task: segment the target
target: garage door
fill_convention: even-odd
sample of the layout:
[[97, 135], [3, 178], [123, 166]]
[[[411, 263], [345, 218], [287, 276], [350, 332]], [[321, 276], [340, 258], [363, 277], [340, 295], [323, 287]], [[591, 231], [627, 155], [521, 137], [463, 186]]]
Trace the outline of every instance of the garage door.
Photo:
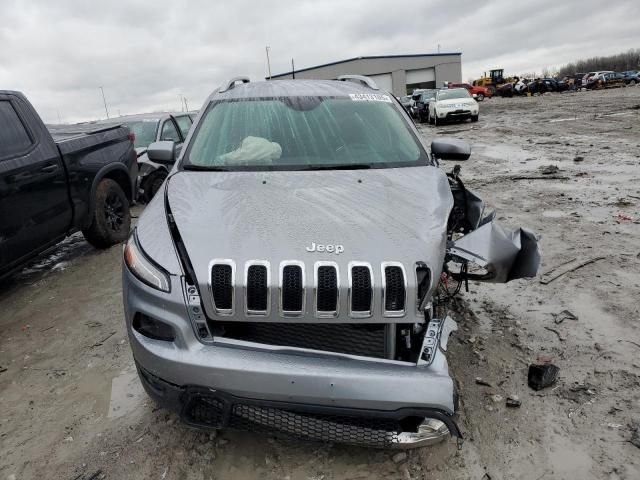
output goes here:
[[375, 81], [379, 88], [386, 91], [391, 92], [393, 91], [392, 84], [392, 77], [391, 73], [387, 73], [389, 74], [369, 75], [370, 79], [371, 78]]
[[427, 69], [409, 70], [406, 71], [406, 84], [417, 84], [435, 81], [435, 68], [425, 68]]

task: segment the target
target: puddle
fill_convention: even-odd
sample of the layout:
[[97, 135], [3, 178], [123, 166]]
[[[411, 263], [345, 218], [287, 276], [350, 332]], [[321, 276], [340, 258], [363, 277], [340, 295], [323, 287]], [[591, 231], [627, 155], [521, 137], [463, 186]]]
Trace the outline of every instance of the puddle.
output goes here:
[[39, 259], [22, 270], [16, 277], [29, 277], [41, 273], [52, 271], [61, 271], [68, 267], [74, 259], [79, 257], [92, 250], [91, 245], [86, 242], [82, 234], [79, 232], [68, 237], [58, 244], [54, 250], [48, 255]]
[[146, 399], [146, 394], [138, 377], [135, 367], [131, 366], [124, 370], [116, 377], [112, 381], [109, 408], [107, 418], [119, 418], [128, 415], [137, 409]]
[[560, 218], [566, 216], [566, 213], [562, 211], [558, 210], [545, 210], [542, 212], [542, 216], [550, 218]]

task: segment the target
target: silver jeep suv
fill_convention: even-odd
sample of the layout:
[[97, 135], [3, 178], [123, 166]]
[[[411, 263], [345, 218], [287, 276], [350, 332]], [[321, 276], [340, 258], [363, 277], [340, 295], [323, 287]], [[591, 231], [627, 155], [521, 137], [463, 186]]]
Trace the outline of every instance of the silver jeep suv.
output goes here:
[[174, 165], [166, 181], [142, 215], [125, 248], [123, 276], [124, 303], [131, 346], [142, 383], [158, 404], [179, 413], [185, 423], [204, 428], [234, 428], [378, 447], [410, 447], [426, 445], [460, 432], [455, 422], [456, 392], [445, 358], [448, 336], [457, 326], [446, 314], [452, 286], [470, 279], [499, 282], [536, 275], [540, 256], [535, 235], [524, 229], [509, 230], [494, 223], [478, 197], [464, 187], [456, 169], [448, 175], [438, 167], [438, 158], [466, 160], [471, 152], [466, 144], [453, 140], [433, 141], [429, 152], [407, 113], [392, 95], [380, 90], [368, 77], [346, 76], [334, 81], [272, 81], [251, 83], [245, 78], [232, 79], [207, 98], [176, 161], [173, 142], [156, 142], [147, 149], [152, 161]]

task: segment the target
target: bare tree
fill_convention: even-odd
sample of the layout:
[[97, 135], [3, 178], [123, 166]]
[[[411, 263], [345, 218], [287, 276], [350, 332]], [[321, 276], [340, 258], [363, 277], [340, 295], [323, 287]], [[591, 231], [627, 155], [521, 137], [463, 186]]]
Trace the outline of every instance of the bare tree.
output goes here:
[[631, 49], [626, 52], [614, 55], [588, 58], [569, 63], [561, 67], [558, 72], [558, 76], [571, 75], [578, 73], [585, 73], [590, 71], [605, 70], [619, 71], [636, 70], [640, 70], [640, 49]]

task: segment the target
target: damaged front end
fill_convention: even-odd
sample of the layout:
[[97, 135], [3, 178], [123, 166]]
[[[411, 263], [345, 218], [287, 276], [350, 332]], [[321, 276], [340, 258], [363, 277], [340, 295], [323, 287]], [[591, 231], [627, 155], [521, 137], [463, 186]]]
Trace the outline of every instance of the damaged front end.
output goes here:
[[[460, 166], [456, 165], [448, 177], [454, 199], [454, 205], [449, 219], [448, 230], [449, 239], [445, 261], [445, 271], [448, 271], [447, 265], [451, 262], [461, 265], [459, 272], [450, 272], [453, 279], [466, 282], [470, 280], [493, 283], [504, 283], [517, 279], [534, 277], [537, 273], [540, 264], [541, 254], [536, 234], [525, 228], [510, 229], [495, 222], [495, 210], [485, 214], [484, 202], [476, 195], [466, 188], [460, 177]], [[477, 269], [473, 273], [469, 271], [470, 263]]]
[[[449, 314], [450, 280], [506, 281], [535, 274], [539, 260], [537, 241], [527, 230], [511, 232], [492, 223], [493, 216], [485, 214], [482, 201], [464, 187], [457, 171], [446, 177], [438, 167], [425, 166], [416, 168], [374, 169], [369, 171], [301, 172], [285, 176], [248, 172], [242, 174], [179, 172], [168, 178], [166, 198], [151, 201], [133, 236], [142, 251], [171, 273], [169, 289], [159, 293], [142, 284], [125, 268], [125, 304], [133, 353], [145, 388], [160, 403], [177, 411], [187, 424], [204, 428], [233, 428], [385, 448], [411, 448], [435, 443], [451, 435], [462, 438], [455, 421], [457, 394], [445, 355], [450, 334], [458, 328]], [[172, 328], [173, 341], [158, 341], [139, 327], [156, 323]], [[471, 261], [484, 271], [470, 273]]]

